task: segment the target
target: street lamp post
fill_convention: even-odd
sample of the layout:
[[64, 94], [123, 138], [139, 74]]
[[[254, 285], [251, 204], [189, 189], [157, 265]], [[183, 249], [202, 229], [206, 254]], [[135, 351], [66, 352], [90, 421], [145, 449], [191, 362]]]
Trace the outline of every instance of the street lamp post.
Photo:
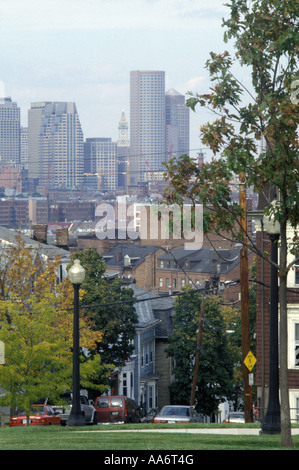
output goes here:
[[86, 424], [81, 410], [80, 395], [80, 372], [79, 349], [79, 294], [80, 286], [84, 280], [85, 276], [85, 270], [81, 265], [79, 259], [75, 259], [73, 265], [69, 270], [68, 277], [74, 288], [74, 309], [73, 332], [73, 376], [72, 399], [72, 406], [69, 418], [67, 422], [67, 426], [81, 426]]
[[264, 217], [264, 227], [269, 236], [271, 243], [271, 272], [270, 295], [270, 331], [269, 384], [269, 393], [267, 410], [261, 426], [261, 434], [279, 434], [281, 431], [280, 404], [279, 399], [279, 373], [278, 350], [278, 277], [277, 273], [278, 251], [278, 245], [277, 247], [280, 231], [280, 226], [278, 222], [272, 220], [267, 217]]

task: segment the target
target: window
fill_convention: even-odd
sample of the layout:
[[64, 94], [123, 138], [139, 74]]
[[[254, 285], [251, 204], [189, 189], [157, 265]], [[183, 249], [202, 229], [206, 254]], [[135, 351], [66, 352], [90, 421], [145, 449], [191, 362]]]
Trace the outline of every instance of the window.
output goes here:
[[159, 287], [163, 287], [163, 278], [160, 277], [159, 280]]
[[127, 373], [125, 372], [123, 372], [122, 377], [122, 383], [123, 395], [127, 396], [128, 395], [127, 391], [128, 393], [127, 386]]
[[153, 363], [153, 346], [154, 344], [152, 340], [150, 343], [150, 353], [149, 351], [150, 359], [149, 357], [151, 363], [152, 361]]
[[145, 356], [145, 347], [146, 346], [142, 345], [142, 349], [141, 362], [141, 363], [142, 368], [145, 364], [145, 360], [144, 362]]
[[134, 375], [132, 371], [130, 374], [130, 397], [133, 398], [134, 398]]
[[123, 402], [121, 397], [112, 397], [111, 400], [111, 407], [121, 407], [123, 406]]
[[153, 399], [154, 393], [154, 388], [153, 386], [149, 386], [148, 389], [148, 408], [149, 410], [154, 407], [154, 403]]
[[100, 397], [99, 399], [98, 397], [97, 403], [94, 405], [98, 408], [108, 408], [108, 397]]

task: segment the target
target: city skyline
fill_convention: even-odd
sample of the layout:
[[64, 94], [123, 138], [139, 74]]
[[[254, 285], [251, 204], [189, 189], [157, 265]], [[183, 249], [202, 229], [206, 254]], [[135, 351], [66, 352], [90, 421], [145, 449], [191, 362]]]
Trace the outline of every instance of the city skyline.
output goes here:
[[[227, 11], [221, 0], [211, 0], [208, 6], [190, 0], [128, 0], [124, 2], [117, 0], [93, 0], [72, 2], [68, 0], [39, 2], [35, 0], [5, 2], [0, 0], [1, 11], [0, 26], [0, 38], [2, 46], [0, 56], [2, 66], [0, 80], [6, 96], [10, 96], [21, 107], [21, 125], [27, 125], [27, 113], [31, 102], [46, 101], [62, 101], [75, 102], [80, 116], [84, 138], [101, 137], [111, 137], [113, 141], [117, 140], [119, 116], [123, 108], [129, 123], [130, 119], [130, 70], [165, 70], [165, 91], [172, 88], [184, 95], [189, 91], [206, 92], [209, 86], [209, 78], [204, 66], [211, 50], [222, 50], [228, 47], [223, 42], [222, 18]], [[208, 120], [209, 116], [200, 110], [190, 114], [190, 149], [198, 151], [203, 147], [198, 137], [200, 124]]]

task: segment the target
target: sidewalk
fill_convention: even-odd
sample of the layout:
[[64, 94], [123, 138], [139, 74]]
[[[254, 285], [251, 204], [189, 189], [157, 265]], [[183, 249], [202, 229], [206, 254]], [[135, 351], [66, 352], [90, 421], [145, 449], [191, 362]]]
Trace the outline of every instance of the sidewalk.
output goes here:
[[[194, 434], [198, 433], [205, 434], [210, 434], [233, 435], [260, 435], [260, 428], [198, 428], [194, 428], [186, 429], [188, 428], [168, 429], [164, 429], [158, 428], [156, 429], [131, 429], [121, 430], [100, 430], [76, 431], [79, 432], [88, 432], [111, 433], [118, 433], [122, 432], [141, 433], [139, 432], [148, 433], [187, 433]], [[299, 428], [292, 428], [291, 432], [293, 436], [299, 434]]]

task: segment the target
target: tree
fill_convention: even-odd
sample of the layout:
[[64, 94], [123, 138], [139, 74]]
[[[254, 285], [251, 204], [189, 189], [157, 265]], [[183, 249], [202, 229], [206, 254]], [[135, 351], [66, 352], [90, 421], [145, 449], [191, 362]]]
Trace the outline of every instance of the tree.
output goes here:
[[[281, 441], [283, 446], [292, 447], [288, 389], [287, 344], [287, 273], [296, 261], [295, 256], [291, 263], [287, 264], [287, 252], [295, 253], [298, 248], [298, 237], [296, 229], [299, 219], [299, 194], [298, 190], [299, 160], [299, 141], [298, 137], [299, 105], [294, 98], [294, 84], [298, 75], [299, 25], [299, 5], [297, 0], [253, 0], [249, 2], [242, 0], [231, 0], [228, 4], [229, 18], [223, 22], [225, 28], [224, 41], [234, 40], [234, 58], [226, 51], [220, 54], [211, 53], [206, 65], [211, 77], [212, 85], [209, 94], [192, 94], [187, 103], [194, 111], [197, 105], [209, 108], [217, 117], [214, 122], [201, 126], [201, 141], [219, 155], [201, 169], [186, 155], [169, 162], [168, 173], [170, 184], [166, 192], [167, 199], [172, 202], [183, 195], [210, 208], [205, 214], [204, 227], [205, 232], [214, 231], [221, 234], [226, 233], [229, 239], [245, 243], [257, 254], [266, 258], [239, 224], [238, 220], [246, 215], [238, 203], [231, 200], [229, 183], [236, 174], [249, 186], [254, 186], [256, 190], [267, 198], [265, 212], [280, 222], [280, 258], [277, 266], [280, 280], [280, 376], [281, 398]], [[252, 85], [246, 87], [235, 75], [234, 70], [235, 63], [247, 69]], [[287, 226], [294, 228], [294, 236], [287, 239]], [[260, 153], [259, 147], [262, 139], [266, 142], [266, 149]], [[271, 204], [275, 195], [275, 203]]]
[[96, 331], [102, 331], [102, 336], [101, 341], [96, 349], [100, 353], [103, 363], [108, 364], [112, 364], [116, 367], [122, 367], [133, 352], [134, 348], [133, 341], [135, 334], [138, 319], [134, 306], [133, 290], [129, 288], [123, 288], [119, 278], [109, 283], [105, 277], [105, 265], [101, 255], [94, 249], [90, 248], [82, 252], [77, 252], [72, 255], [72, 259], [78, 257], [86, 272], [85, 280], [82, 286], [83, 295], [82, 299], [85, 315], [89, 317], [93, 323]]
[[[41, 263], [41, 258], [35, 266], [38, 253], [26, 250], [24, 243], [19, 239], [12, 250], [16, 257], [9, 255], [10, 265], [6, 267], [6, 283], [3, 283], [3, 292], [6, 292], [5, 299], [0, 301], [0, 340], [5, 344], [5, 364], [0, 367], [0, 384], [5, 394], [1, 402], [12, 407], [17, 406], [29, 413], [30, 405], [37, 400], [46, 398], [54, 400], [64, 391], [71, 388], [72, 378], [72, 331], [73, 321], [72, 286], [68, 280], [57, 285], [56, 275], [60, 260], [58, 259]], [[111, 366], [102, 365], [99, 356], [95, 358], [82, 355], [82, 382], [91, 386], [91, 378], [96, 374], [109, 375]], [[81, 348], [91, 349], [101, 342], [102, 333], [94, 331], [91, 323], [81, 316], [80, 320]]]
[[[200, 346], [200, 355], [197, 381], [196, 402], [196, 407], [202, 414], [213, 415], [216, 411], [220, 403], [230, 396], [232, 388], [234, 359], [228, 347], [226, 325], [218, 299], [209, 296], [205, 300], [202, 340]], [[194, 372], [194, 366], [197, 343], [197, 337], [199, 325], [201, 305], [203, 298], [200, 293], [194, 292], [189, 287], [184, 289], [185, 295], [180, 296], [175, 303], [175, 312], [173, 320], [173, 334], [169, 337], [170, 344], [167, 350], [168, 355], [172, 357], [174, 362], [173, 370], [175, 381], [171, 386], [172, 401], [178, 404], [186, 404], [190, 402], [191, 385]]]

